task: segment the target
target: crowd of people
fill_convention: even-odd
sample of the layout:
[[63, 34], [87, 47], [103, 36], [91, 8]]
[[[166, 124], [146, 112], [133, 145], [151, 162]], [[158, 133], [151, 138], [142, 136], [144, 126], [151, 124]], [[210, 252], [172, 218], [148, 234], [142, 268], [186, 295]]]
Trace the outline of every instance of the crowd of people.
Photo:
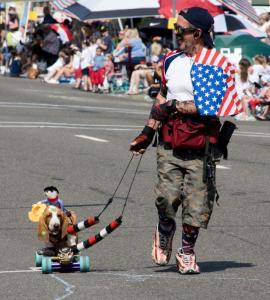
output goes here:
[[[124, 92], [128, 95], [134, 95], [147, 92], [150, 98], [154, 98], [157, 94], [160, 86], [162, 61], [165, 55], [172, 49], [172, 45], [166, 43], [162, 37], [156, 36], [146, 39], [142, 39], [137, 28], [126, 28], [118, 31], [117, 35], [112, 34], [111, 23], [106, 21], [89, 24], [85, 23], [80, 23], [67, 19], [60, 24], [52, 17], [49, 7], [43, 7], [44, 17], [42, 23], [29, 22], [28, 28], [20, 27], [18, 15], [15, 8], [11, 6], [8, 11], [4, 26], [0, 24], [0, 74], [15, 77], [26, 77], [30, 79], [40, 78], [44, 82], [48, 84], [70, 83], [76, 89], [87, 92], [104, 93]], [[244, 111], [238, 118], [242, 120], [267, 120], [270, 112], [270, 92], [269, 88], [270, 78], [270, 65], [267, 57], [256, 55], [252, 63], [243, 57], [239, 63], [236, 75], [236, 87], [244, 107]], [[263, 16], [262, 25], [267, 32], [269, 22], [269, 16]]]

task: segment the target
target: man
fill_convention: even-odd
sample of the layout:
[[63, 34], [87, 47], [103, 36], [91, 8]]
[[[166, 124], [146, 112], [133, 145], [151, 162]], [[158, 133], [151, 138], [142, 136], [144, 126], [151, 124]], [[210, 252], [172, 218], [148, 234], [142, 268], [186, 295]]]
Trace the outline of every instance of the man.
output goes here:
[[47, 67], [51, 66], [52, 65], [57, 61], [60, 48], [60, 40], [57, 34], [54, 32], [49, 24], [44, 24], [46, 25], [43, 25], [44, 36], [44, 40], [41, 42], [41, 46], [44, 58], [47, 63]]
[[113, 42], [111, 36], [109, 34], [108, 27], [104, 25], [102, 25], [100, 29], [100, 31], [102, 35], [102, 39], [97, 41], [97, 45], [101, 48], [104, 54], [104, 55], [109, 54], [111, 54], [113, 50]]
[[42, 24], [51, 24], [58, 23], [51, 15], [50, 10], [51, 9], [47, 6], [46, 5], [43, 9], [44, 18]]
[[[201, 271], [197, 264], [194, 249], [200, 228], [206, 228], [211, 216], [216, 195], [215, 180], [215, 163], [211, 159], [206, 163], [206, 158], [211, 158], [208, 154], [213, 144], [217, 144], [219, 134], [220, 124], [217, 115], [225, 115], [218, 112], [223, 111], [224, 106], [214, 105], [209, 106], [209, 111], [216, 110], [212, 117], [200, 116], [209, 113], [205, 107], [202, 113], [201, 99], [207, 104], [209, 95], [200, 95], [198, 87], [203, 90], [210, 85], [221, 85], [218, 80], [214, 81], [209, 73], [208, 64], [205, 70], [205, 74], [199, 74], [203, 69], [202, 65], [195, 64], [196, 59], [204, 52], [210, 55], [203, 60], [215, 62], [218, 55], [214, 47], [211, 35], [214, 21], [206, 9], [195, 7], [180, 12], [175, 27], [179, 45], [179, 49], [171, 52], [164, 58], [162, 86], [152, 110], [147, 124], [140, 135], [136, 137], [130, 145], [130, 150], [136, 154], [143, 154], [150, 144], [157, 130], [159, 130], [157, 155], [158, 181], [155, 190], [157, 195], [156, 204], [159, 218], [159, 222], [156, 228], [152, 249], [152, 258], [157, 265], [164, 265], [169, 262], [172, 250], [172, 241], [176, 229], [175, 216], [179, 206], [182, 205], [182, 244], [176, 254], [176, 263], [181, 274], [197, 274]], [[209, 87], [209, 94], [223, 92]], [[219, 77], [221, 68], [215, 66], [213, 70]], [[238, 108], [233, 104], [234, 109], [225, 113], [233, 115]], [[222, 66], [226, 66], [226, 59], [222, 56]], [[228, 64], [227, 73], [232, 72], [232, 67]], [[216, 101], [216, 95], [210, 95]], [[197, 80], [194, 74], [198, 74]], [[204, 84], [199, 83], [203, 80]]]

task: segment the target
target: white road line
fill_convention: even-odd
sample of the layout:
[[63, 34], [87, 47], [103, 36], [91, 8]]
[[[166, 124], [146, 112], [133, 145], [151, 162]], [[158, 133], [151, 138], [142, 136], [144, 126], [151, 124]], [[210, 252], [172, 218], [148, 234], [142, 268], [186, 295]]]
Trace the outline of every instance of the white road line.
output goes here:
[[217, 165], [216, 168], [219, 169], [225, 169], [227, 170], [232, 169], [228, 166]]
[[251, 132], [239, 131], [239, 133], [244, 134], [252, 134], [261, 135], [270, 134], [270, 133], [256, 132]]
[[44, 103], [46, 104], [34, 103], [30, 103], [16, 102], [12, 103], [8, 102], [0, 102], [0, 107], [11, 108], [27, 108], [31, 109], [35, 108], [42, 109], [56, 109], [60, 110], [73, 109], [79, 109], [91, 111], [103, 111], [115, 113], [129, 114], [148, 115], [149, 115], [149, 110], [144, 111], [140, 110], [135, 110], [131, 108], [118, 108], [112, 107], [96, 106], [92, 106], [70, 105], [64, 105], [52, 104]]
[[37, 124], [44, 125], [55, 125], [66, 126], [64, 125], [71, 126], [69, 125], [76, 126], [81, 126], [100, 127], [120, 127], [129, 128], [131, 127], [136, 128], [140, 128], [143, 126], [133, 125], [124, 125], [118, 124], [114, 125], [110, 124], [88, 124], [64, 123], [45, 122], [18, 122], [4, 121], [0, 121], [0, 124], [22, 124], [39, 125]]
[[267, 138], [270, 138], [270, 134], [262, 133], [264, 134], [259, 133], [261, 134], [247, 134], [237, 133], [235, 134], [234, 135], [234, 136], [238, 136], [251, 137]]
[[12, 270], [0, 271], [0, 274], [5, 274], [20, 273], [28, 273], [37, 272], [41, 270], [30, 268], [32, 269], [22, 270]]
[[110, 141], [107, 140], [98, 138], [90, 136], [84, 135], [74, 135], [77, 137], [90, 140], [100, 142], [106, 143]]

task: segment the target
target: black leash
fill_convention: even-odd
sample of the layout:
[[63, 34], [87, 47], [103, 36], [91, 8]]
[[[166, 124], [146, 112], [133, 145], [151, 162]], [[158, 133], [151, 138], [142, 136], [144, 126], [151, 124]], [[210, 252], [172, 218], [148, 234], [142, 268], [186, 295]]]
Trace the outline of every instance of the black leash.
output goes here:
[[[116, 188], [113, 194], [109, 199], [107, 203], [106, 203], [104, 207], [101, 211], [97, 216], [98, 219], [113, 201], [118, 190], [127, 172], [134, 157], [134, 154], [132, 154], [132, 156], [129, 161], [125, 170]], [[129, 187], [127, 195], [125, 198], [125, 200], [121, 215], [120, 217], [122, 217], [126, 206], [131, 189], [138, 171], [139, 166], [141, 162], [142, 156], [141, 156], [138, 163], [135, 171], [131, 182]]]
[[129, 187], [129, 189], [127, 193], [127, 194], [123, 207], [122, 212], [120, 216], [121, 217], [123, 216], [127, 203], [130, 192], [134, 182], [136, 176], [140, 165], [142, 159], [142, 155], [141, 155], [138, 163], [133, 176], [131, 183]]

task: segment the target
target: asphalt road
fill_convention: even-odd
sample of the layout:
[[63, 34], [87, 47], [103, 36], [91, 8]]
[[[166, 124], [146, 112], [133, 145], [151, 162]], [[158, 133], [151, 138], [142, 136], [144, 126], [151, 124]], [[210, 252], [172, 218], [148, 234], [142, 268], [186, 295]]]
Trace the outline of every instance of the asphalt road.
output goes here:
[[[173, 299], [261, 299], [270, 299], [270, 241], [269, 236], [270, 196], [270, 135], [269, 122], [240, 122], [230, 145], [229, 161], [222, 161], [218, 171], [218, 188], [220, 196], [220, 207], [216, 206], [208, 230], [201, 230], [196, 249], [202, 273], [196, 276], [182, 276], [178, 275], [173, 256], [169, 265], [162, 267], [155, 266], [151, 260], [151, 244], [157, 218], [154, 202], [155, 197], [153, 189], [156, 178], [155, 149], [150, 149], [143, 157], [125, 213], [123, 225], [116, 231], [94, 247], [84, 252], [91, 258], [91, 273], [56, 273], [44, 275], [34, 267], [34, 251], [42, 245], [37, 238], [37, 225], [28, 221], [27, 214], [32, 204], [43, 198], [43, 187], [50, 185], [57, 186], [66, 205], [77, 212], [80, 220], [98, 213], [112, 194], [131, 156], [128, 150], [128, 144], [143, 127], [151, 105], [141, 99], [95, 95], [76, 91], [64, 86], [51, 86], [22, 79], [11, 79], [0, 77], [0, 83], [0, 221], [1, 258], [0, 275], [0, 299]], [[120, 214], [126, 192], [138, 159], [136, 158], [115, 201], [104, 214], [100, 224], [90, 230], [92, 235]], [[180, 242], [180, 228], [173, 244], [175, 252]], [[90, 233], [86, 230], [79, 238], [84, 240]], [[177, 221], [179, 228], [181, 224], [179, 215]]]

